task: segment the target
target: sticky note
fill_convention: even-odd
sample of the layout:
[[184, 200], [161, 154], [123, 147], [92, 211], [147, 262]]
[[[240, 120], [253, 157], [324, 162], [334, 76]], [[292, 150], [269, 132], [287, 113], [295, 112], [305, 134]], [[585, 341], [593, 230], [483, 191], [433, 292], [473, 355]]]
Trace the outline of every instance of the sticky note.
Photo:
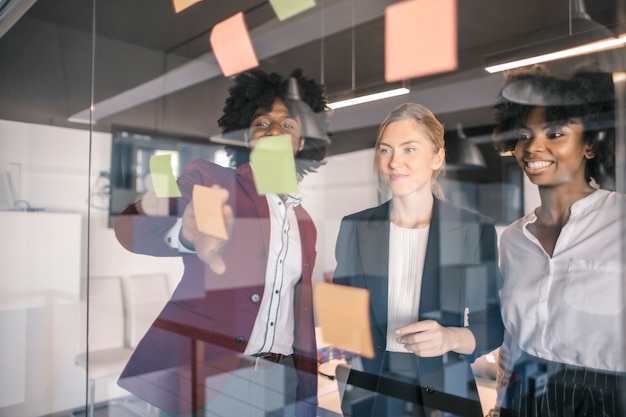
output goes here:
[[164, 154], [162, 155], [153, 155], [150, 159], [150, 172], [153, 185], [157, 197], [180, 197], [181, 194], [172, 171], [171, 162], [171, 154]]
[[293, 152], [292, 139], [290, 135], [283, 135], [279, 136], [271, 136], [260, 139], [255, 145], [250, 155], [250, 160], [253, 170], [253, 175], [258, 194], [262, 195], [274, 193], [277, 194], [284, 194], [297, 193], [299, 189], [297, 180], [295, 163]]
[[457, 5], [456, 0], [410, 0], [396, 3], [387, 7], [385, 11], [385, 78], [387, 82], [392, 82], [454, 70], [458, 68], [457, 11]]
[[200, 2], [202, 0], [173, 0], [173, 4], [175, 12], [178, 13], [196, 3]]
[[279, 20], [282, 21], [287, 19], [302, 12], [311, 8], [315, 6], [315, 0], [269, 0], [269, 1], [275, 12]]
[[217, 61], [225, 77], [227, 77], [258, 66], [258, 62], [245, 22], [243, 13], [239, 12], [233, 16], [215, 25], [212, 30], [210, 37], [210, 42]]
[[223, 190], [215, 188], [195, 184], [192, 191], [192, 198], [197, 228], [202, 232], [216, 237], [221, 239], [228, 240], [228, 234], [224, 220], [222, 207], [224, 203], [223, 200]]
[[314, 293], [314, 305], [318, 324], [321, 330], [323, 340], [328, 343], [368, 358], [374, 358], [373, 344], [370, 325], [369, 306], [369, 293], [366, 289], [321, 282], [315, 284]]

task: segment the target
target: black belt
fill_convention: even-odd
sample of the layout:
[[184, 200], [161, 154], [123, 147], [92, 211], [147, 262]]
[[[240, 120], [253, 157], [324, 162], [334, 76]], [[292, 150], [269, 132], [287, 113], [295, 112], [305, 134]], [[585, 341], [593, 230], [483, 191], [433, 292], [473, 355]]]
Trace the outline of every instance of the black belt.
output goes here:
[[259, 353], [252, 355], [252, 356], [268, 361], [275, 363], [279, 363], [280, 362], [284, 359], [289, 357], [292, 355], [286, 355], [275, 353]]

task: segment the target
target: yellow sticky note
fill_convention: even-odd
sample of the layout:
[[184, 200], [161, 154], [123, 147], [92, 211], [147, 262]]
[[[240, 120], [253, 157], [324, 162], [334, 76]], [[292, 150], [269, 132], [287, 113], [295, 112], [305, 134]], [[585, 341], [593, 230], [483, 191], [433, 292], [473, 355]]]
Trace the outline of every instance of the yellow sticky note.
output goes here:
[[369, 293], [366, 289], [321, 282], [314, 287], [314, 305], [318, 324], [321, 330], [323, 340], [328, 343], [368, 358], [374, 358], [374, 351], [370, 325], [369, 306]]
[[315, 0], [269, 0], [269, 1], [275, 12], [279, 20], [282, 21], [287, 19], [302, 12], [311, 8], [315, 6]]
[[258, 66], [258, 62], [245, 22], [243, 13], [239, 12], [233, 16], [215, 25], [212, 30], [210, 37], [210, 41], [213, 51], [224, 76], [228, 77], [238, 73]]
[[385, 78], [387, 82], [392, 82], [454, 70], [458, 68], [457, 11], [457, 0], [410, 0], [396, 3], [387, 7], [385, 11]]
[[253, 170], [253, 175], [258, 194], [262, 195], [269, 194], [288, 194], [297, 193], [299, 189], [297, 180], [295, 163], [293, 152], [292, 139], [290, 135], [281, 135], [279, 136], [270, 136], [262, 138], [256, 143], [250, 155], [250, 160]]
[[204, 186], [196, 184], [193, 188], [192, 193], [192, 197], [197, 228], [202, 232], [216, 237], [221, 239], [228, 240], [228, 234], [224, 220], [222, 207], [223, 205], [223, 190]]
[[173, 4], [175, 12], [178, 13], [196, 3], [200, 2], [202, 0], [173, 0]]
[[181, 193], [177, 185], [176, 180], [173, 174], [171, 164], [171, 154], [165, 154], [163, 155], [153, 155], [150, 159], [150, 172], [153, 185], [157, 197], [180, 197]]

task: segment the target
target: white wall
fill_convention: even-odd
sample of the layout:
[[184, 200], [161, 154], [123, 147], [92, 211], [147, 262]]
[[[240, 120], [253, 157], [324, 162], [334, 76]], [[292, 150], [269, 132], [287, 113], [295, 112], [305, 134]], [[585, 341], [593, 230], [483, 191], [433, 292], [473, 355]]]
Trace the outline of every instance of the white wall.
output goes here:
[[326, 164], [316, 173], [312, 173], [306, 176], [301, 184], [301, 190], [305, 196], [303, 203], [304, 208], [310, 213], [316, 225], [318, 234], [317, 245], [317, 257], [313, 280], [322, 280], [324, 273], [334, 271], [336, 264], [334, 254], [334, 250], [341, 219], [345, 215], [378, 205], [378, 193], [373, 178], [373, 172], [372, 168], [374, 153], [373, 148], [360, 151], [328, 157]]
[[[77, 260], [76, 288], [84, 287], [86, 276], [111, 275], [126, 276], [137, 273], [165, 272], [175, 284], [182, 274], [182, 264], [179, 258], [157, 258], [133, 254], [127, 251], [117, 242], [112, 229], [107, 227], [108, 215], [106, 210], [89, 207], [89, 183], [94, 184], [100, 171], [109, 171], [111, 148], [111, 135], [80, 130], [0, 120], [0, 170], [9, 172], [19, 208], [29, 207], [47, 212], [76, 213], [80, 215], [80, 253]], [[43, 317], [51, 306], [5, 309], [0, 312], [0, 339], [22, 340], [26, 345], [24, 361], [25, 368], [18, 366], [28, 376], [30, 367], [37, 363], [37, 357], [28, 357], [28, 352], [36, 352], [28, 343], [34, 343], [34, 338], [25, 338], [29, 334], [53, 334], [57, 337], [49, 342], [52, 347], [50, 355], [56, 361], [54, 370], [37, 384], [24, 389], [22, 398], [5, 399], [0, 405], [0, 415], [42, 415], [85, 405], [85, 371], [74, 364], [73, 358], [86, 344], [78, 340], [78, 299], [73, 305], [65, 304], [59, 312], [72, 312], [61, 321], [61, 315], [50, 318], [45, 327], [30, 320], [22, 321], [24, 327], [16, 334], [16, 321], [10, 317]], [[38, 256], [37, 249], [28, 255], [29, 262], [44, 262], [43, 259], [55, 259], [70, 250], [70, 242], [77, 238], [45, 227], [30, 232], [30, 236], [13, 236], [14, 239], [36, 242], [44, 239], [53, 243], [47, 244], [45, 256]], [[96, 384], [98, 401], [126, 393], [115, 386], [115, 377]], [[15, 275], [0, 274], [0, 295], [4, 287], [9, 288], [9, 279], [15, 279]], [[42, 279], [29, 276], [29, 265], [24, 264], [19, 279]], [[55, 274], [63, 273], [52, 266], [44, 279], [55, 280]], [[13, 382], [24, 380], [24, 375], [15, 375]], [[5, 246], [12, 243], [10, 236], [2, 241]]]

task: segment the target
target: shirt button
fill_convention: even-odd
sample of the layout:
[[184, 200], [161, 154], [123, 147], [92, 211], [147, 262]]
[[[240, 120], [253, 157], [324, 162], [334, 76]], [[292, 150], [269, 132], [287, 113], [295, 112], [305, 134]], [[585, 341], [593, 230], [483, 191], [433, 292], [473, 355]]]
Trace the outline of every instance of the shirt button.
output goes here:
[[240, 336], [236, 338], [236, 343], [237, 345], [241, 345], [244, 344], [245, 341], [244, 337]]
[[256, 294], [251, 295], [250, 299], [253, 303], [257, 303], [259, 302], [261, 298], [260, 295], [255, 293]]
[[278, 294], [279, 292], [279, 290], [275, 290], [275, 294]]
[[270, 322], [270, 326], [273, 326], [274, 324], [274, 322]]

